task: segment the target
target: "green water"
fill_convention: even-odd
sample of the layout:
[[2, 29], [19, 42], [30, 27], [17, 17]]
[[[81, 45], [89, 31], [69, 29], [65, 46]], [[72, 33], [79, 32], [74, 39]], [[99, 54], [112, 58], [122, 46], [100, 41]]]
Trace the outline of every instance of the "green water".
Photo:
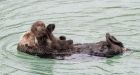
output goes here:
[[[0, 75], [140, 75], [140, 18], [140, 0], [0, 0]], [[115, 36], [121, 41], [123, 42], [125, 46], [132, 49], [132, 51], [125, 52], [123, 55], [117, 56], [109, 59], [105, 58], [95, 57], [96, 56], [91, 57], [87, 55], [74, 55], [65, 59], [67, 60], [45, 59], [19, 52], [17, 52], [16, 47], [19, 39], [22, 34], [23, 33], [30, 28], [33, 22], [38, 21], [36, 20], [41, 20], [45, 22], [46, 25], [50, 23], [56, 23], [56, 28], [54, 32], [55, 36], [65, 35], [69, 39], [73, 39], [75, 43], [96, 42], [105, 39], [105, 32], [109, 32]]]

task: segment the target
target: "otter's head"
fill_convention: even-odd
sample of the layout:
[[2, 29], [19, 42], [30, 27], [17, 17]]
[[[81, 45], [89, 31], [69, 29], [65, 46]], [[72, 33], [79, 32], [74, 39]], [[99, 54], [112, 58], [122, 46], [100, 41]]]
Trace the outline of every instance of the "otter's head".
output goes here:
[[31, 32], [37, 37], [40, 37], [45, 35], [46, 31], [45, 30], [45, 26], [44, 22], [40, 21], [36, 21], [35, 24], [34, 22], [31, 28]]

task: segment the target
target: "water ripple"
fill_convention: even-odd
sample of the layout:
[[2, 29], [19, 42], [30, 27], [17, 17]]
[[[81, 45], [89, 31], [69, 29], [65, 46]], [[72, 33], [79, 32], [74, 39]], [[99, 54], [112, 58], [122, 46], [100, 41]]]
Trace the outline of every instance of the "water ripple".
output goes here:
[[[131, 1], [123, 0], [125, 1], [119, 0], [101, 0], [103, 1], [95, 0], [68, 0], [70, 1], [62, 0], [50, 0], [52, 1], [46, 0], [47, 1], [41, 0], [32, 0], [28, 1], [22, 0], [17, 1], [11, 0], [1, 0], [0, 3], [0, 33], [0, 70], [0, 74], [25, 75], [74, 75], [72, 74], [81, 75], [126, 75], [130, 74], [135, 75], [139, 75], [140, 65], [139, 67], [140, 60], [139, 62], [140, 56], [139, 57], [140, 49], [140, 41], [138, 41], [140, 37], [140, 27], [139, 23], [140, 19], [139, 6], [140, 2], [137, 0]], [[20, 37], [23, 33], [31, 27], [32, 23], [36, 21], [36, 20], [40, 20], [45, 21], [46, 25], [50, 23], [56, 23], [56, 29], [53, 33], [58, 36], [63, 35], [67, 36], [68, 39], [74, 39], [75, 43], [79, 42], [83, 43], [88, 42], [95, 42], [100, 40], [104, 40], [105, 38], [104, 36], [107, 31], [114, 35], [123, 42], [126, 47], [132, 49], [132, 51], [126, 52], [122, 55], [111, 58], [102, 58], [93, 56], [85, 55], [74, 55], [70, 57], [66, 57], [66, 60], [45, 59], [23, 53], [17, 51], [16, 47]]]

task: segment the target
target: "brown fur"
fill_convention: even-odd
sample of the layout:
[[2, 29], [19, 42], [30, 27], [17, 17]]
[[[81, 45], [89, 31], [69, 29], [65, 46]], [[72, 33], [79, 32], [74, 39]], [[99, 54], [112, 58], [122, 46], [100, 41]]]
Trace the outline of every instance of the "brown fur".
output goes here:
[[35, 36], [29, 31], [28, 31], [24, 33], [19, 42], [19, 45], [27, 45], [31, 47], [35, 47]]
[[49, 24], [46, 28], [46, 33], [49, 38], [48, 37], [48, 41], [50, 41], [49, 45], [50, 44], [49, 46], [53, 49], [60, 50], [72, 49], [73, 47], [73, 40], [66, 40], [66, 37], [64, 36], [60, 36], [59, 38], [55, 37], [52, 33], [53, 32], [55, 28], [55, 24]]
[[106, 39], [105, 41], [101, 41], [97, 43], [91, 43], [77, 44], [73, 44], [73, 40], [67, 40], [65, 36], [61, 36], [58, 38], [54, 36], [52, 32], [53, 32], [55, 28], [55, 24], [49, 24], [46, 28], [45, 25], [42, 21], [38, 21], [34, 23], [31, 28], [31, 31], [27, 31], [22, 37], [18, 45], [17, 49], [20, 51], [30, 54], [36, 55], [42, 57], [51, 57], [55, 58], [57, 56], [64, 56], [73, 54], [78, 53], [93, 55], [97, 56], [106, 57], [111, 57], [115, 55], [117, 55], [123, 53], [124, 50], [126, 50], [121, 42], [117, 40], [114, 36], [111, 36], [108, 32], [106, 35]]
[[37, 21], [34, 23], [33, 24], [31, 28], [31, 32], [37, 37], [40, 37], [44, 35], [45, 33], [45, 24], [41, 21]]
[[32, 26], [30, 31], [25, 32], [21, 38], [19, 44], [20, 45], [26, 45], [30, 47], [35, 47], [37, 43], [38, 44], [40, 42], [36, 41], [37, 38], [38, 40], [38, 38], [43, 36], [45, 33], [45, 24], [41, 21], [36, 21]]
[[[112, 53], [117, 53], [115, 54], [119, 53], [122, 53], [123, 51], [123, 44], [119, 41], [113, 36], [111, 36], [108, 32], [106, 35], [106, 40], [110, 48], [111, 50], [112, 48]], [[113, 37], [113, 38], [112, 39], [112, 37]], [[116, 44], [116, 42], [117, 42], [117, 43]]]
[[52, 33], [53, 32], [55, 28], [55, 24], [49, 24], [45, 29], [45, 25], [42, 21], [38, 21], [34, 23], [31, 28], [31, 31], [29, 31], [25, 33], [24, 34], [21, 39], [19, 43], [19, 45], [21, 45], [26, 46], [32, 48], [32, 47], [36, 47], [47, 48], [45, 47], [57, 50], [61, 51], [60, 50], [72, 49], [73, 47], [73, 40], [66, 40], [66, 37], [64, 36], [60, 36], [59, 38], [55, 37]]
[[73, 47], [73, 40], [58, 40], [56, 41], [52, 41], [51, 48], [56, 49], [62, 51], [60, 50], [64, 51], [62, 50], [72, 49]]

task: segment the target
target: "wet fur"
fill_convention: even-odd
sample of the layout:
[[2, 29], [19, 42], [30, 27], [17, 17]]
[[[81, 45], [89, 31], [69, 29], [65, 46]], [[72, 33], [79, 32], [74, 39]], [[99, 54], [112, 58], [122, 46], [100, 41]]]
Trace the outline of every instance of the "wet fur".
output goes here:
[[61, 36], [58, 38], [54, 36], [52, 32], [53, 32], [55, 28], [55, 24], [49, 24], [46, 28], [46, 33], [48, 37], [48, 39], [49, 39], [51, 43], [50, 42], [50, 47], [53, 49], [55, 49], [59, 51], [67, 50], [68, 49], [72, 49], [73, 47], [73, 40], [66, 40], [66, 37], [65, 36]]
[[[24, 34], [21, 39], [19, 43], [18, 44], [17, 48], [18, 50], [29, 54], [41, 56], [41, 55], [44, 56], [46, 56], [43, 54], [47, 54], [48, 55], [50, 50], [52, 50], [53, 53], [51, 54], [55, 53], [53, 54], [58, 54], [54, 52], [60, 52], [61, 51], [63, 53], [62, 51], [67, 50], [73, 48], [73, 40], [66, 40], [66, 37], [65, 36], [61, 36], [58, 38], [55, 37], [52, 33], [55, 27], [55, 25], [53, 24], [49, 24], [46, 28], [45, 25], [42, 21], [38, 21], [34, 23], [31, 28], [31, 31]], [[45, 31], [44, 29], [45, 27]], [[32, 45], [33, 43], [33, 47]], [[24, 40], [26, 41], [23, 41]]]
[[44, 37], [45, 35], [45, 25], [42, 21], [38, 21], [34, 23], [29, 31], [25, 32], [21, 38], [18, 44], [18, 46], [27, 46], [32, 48], [37, 46], [35, 45], [40, 45], [38, 46], [42, 45], [42, 43], [46, 45], [43, 39], [43, 36], [46, 40], [46, 37]]
[[[54, 36], [52, 32], [53, 32], [55, 28], [55, 24], [49, 24], [45, 29], [45, 35], [43, 30], [43, 33], [41, 30], [40, 34], [41, 33], [40, 35], [39, 32], [34, 29], [34, 24], [33, 24], [32, 28], [30, 28], [34, 30], [31, 30], [31, 34], [35, 34], [32, 36], [36, 38], [38, 42], [37, 45], [35, 42], [35, 47], [30, 47], [30, 45], [23, 45], [20, 43], [22, 42], [18, 43], [22, 45], [17, 45], [19, 46], [16, 48], [20, 51], [30, 54], [40, 56], [38, 57], [42, 57], [57, 58], [55, 57], [60, 56], [64, 57], [68, 55], [77, 54], [87, 54], [96, 56], [105, 57], [112, 57], [119, 54], [121, 54], [125, 51], [123, 50], [124, 46], [123, 43], [119, 41], [113, 36], [108, 33], [106, 35], [106, 39], [105, 41], [101, 41], [96, 43], [91, 43], [77, 44], [73, 44], [73, 40], [67, 40], [65, 36], [61, 36], [58, 38]], [[25, 37], [29, 37], [29, 35], [25, 33]], [[26, 38], [27, 42], [31, 41], [32, 40], [27, 40], [27, 39]]]

